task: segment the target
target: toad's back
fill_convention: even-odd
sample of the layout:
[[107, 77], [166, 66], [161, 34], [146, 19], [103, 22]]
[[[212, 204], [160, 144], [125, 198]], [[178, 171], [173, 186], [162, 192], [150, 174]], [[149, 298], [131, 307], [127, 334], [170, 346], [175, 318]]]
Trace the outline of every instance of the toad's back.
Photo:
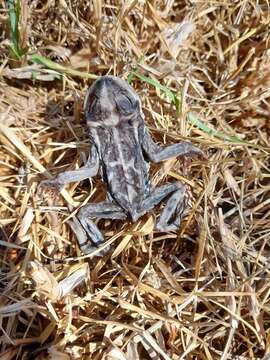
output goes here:
[[138, 208], [141, 202], [148, 194], [148, 165], [144, 159], [141, 146], [141, 140], [144, 129], [144, 122], [139, 97], [129, 85], [124, 81], [116, 77], [110, 76], [104, 76], [95, 82], [89, 89], [85, 99], [84, 108], [86, 118], [92, 140], [96, 145], [98, 151], [103, 172], [104, 179], [107, 184], [109, 193], [111, 198], [134, 219]]
[[144, 159], [139, 138], [138, 129], [136, 124], [121, 123], [120, 125], [109, 128], [100, 128], [92, 129], [91, 133], [97, 148], [101, 162], [103, 177], [108, 187], [108, 192], [113, 200], [132, 217], [136, 216], [136, 212], [141, 202], [147, 195], [149, 191], [148, 176], [148, 165]]

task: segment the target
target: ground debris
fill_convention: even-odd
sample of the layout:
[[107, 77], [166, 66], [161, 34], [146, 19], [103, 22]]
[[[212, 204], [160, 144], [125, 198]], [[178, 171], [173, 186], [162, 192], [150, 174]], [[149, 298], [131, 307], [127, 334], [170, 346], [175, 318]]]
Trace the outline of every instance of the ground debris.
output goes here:
[[[11, 6], [12, 1], [1, 2], [0, 23], [0, 359], [199, 359], [268, 359], [270, 346], [269, 268], [270, 210], [270, 159], [270, 109], [269, 4], [265, 1], [148, 1], [21, 1], [19, 10]], [[154, 224], [162, 209], [156, 209], [132, 224], [126, 221], [98, 221], [110, 248], [103, 256], [90, 258], [82, 254], [68, 225], [84, 203], [103, 201], [106, 192], [99, 177], [66, 186], [54, 199], [37, 195], [38, 184], [66, 170], [73, 170], [84, 164], [88, 154], [89, 140], [82, 110], [86, 90], [95, 78], [107, 74], [116, 75], [130, 81], [141, 99], [146, 122], [154, 139], [163, 144], [189, 139], [203, 150], [207, 157], [189, 163], [184, 158], [151, 166], [151, 178], [154, 184], [181, 180], [187, 188], [189, 209], [178, 232], [160, 233], [155, 230]]]

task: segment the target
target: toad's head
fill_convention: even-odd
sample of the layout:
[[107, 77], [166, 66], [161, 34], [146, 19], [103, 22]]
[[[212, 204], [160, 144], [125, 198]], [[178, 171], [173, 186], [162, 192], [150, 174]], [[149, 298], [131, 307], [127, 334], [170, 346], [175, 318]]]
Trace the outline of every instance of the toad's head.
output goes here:
[[117, 77], [111, 76], [103, 76], [94, 82], [94, 84], [88, 89], [84, 103], [84, 111], [88, 126], [91, 127], [112, 127], [117, 126], [124, 121], [134, 121], [140, 114], [142, 117], [140, 101], [138, 96], [129, 84], [125, 81]]

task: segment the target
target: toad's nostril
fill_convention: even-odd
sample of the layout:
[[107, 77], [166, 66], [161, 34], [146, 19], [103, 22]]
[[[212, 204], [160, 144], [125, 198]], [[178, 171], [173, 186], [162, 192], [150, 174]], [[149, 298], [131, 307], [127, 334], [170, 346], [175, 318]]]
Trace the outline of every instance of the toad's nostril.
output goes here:
[[99, 96], [100, 92], [101, 94], [104, 88], [112, 87], [111, 86], [111, 80], [108, 76], [104, 76], [102, 77], [101, 77], [97, 80], [95, 82], [92, 86], [91, 88], [93, 92], [94, 92], [96, 96]]
[[100, 79], [100, 83], [101, 87], [103, 86], [110, 87], [112, 86], [112, 82], [113, 82], [110, 76], [104, 76]]

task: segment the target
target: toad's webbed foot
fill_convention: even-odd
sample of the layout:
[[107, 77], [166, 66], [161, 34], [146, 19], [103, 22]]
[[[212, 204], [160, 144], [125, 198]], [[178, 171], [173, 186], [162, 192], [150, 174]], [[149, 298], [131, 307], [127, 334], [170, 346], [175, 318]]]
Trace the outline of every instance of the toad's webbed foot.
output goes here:
[[178, 189], [173, 192], [168, 199], [166, 204], [164, 208], [156, 225], [157, 230], [166, 232], [169, 231], [175, 231], [179, 228], [183, 213], [186, 205], [184, 196], [185, 194], [185, 186], [180, 183], [175, 183], [178, 185]]
[[[91, 219], [95, 218], [100, 219], [125, 219], [126, 215], [120, 207], [112, 203], [104, 201], [106, 202], [89, 204], [82, 207], [79, 212], [77, 216], [78, 219], [74, 218], [74, 220], [69, 222], [69, 226], [70, 225], [77, 238], [81, 251], [85, 254], [90, 254], [94, 251], [96, 251], [98, 247], [104, 243], [104, 239], [103, 235], [96, 225]], [[97, 256], [103, 256], [107, 251], [107, 249], [104, 249], [97, 254]]]
[[142, 215], [152, 209], [163, 200], [167, 198], [166, 204], [164, 208], [156, 225], [156, 229], [160, 231], [172, 231], [177, 230], [180, 225], [182, 215], [185, 208], [185, 203], [184, 199], [185, 191], [185, 186], [179, 182], [168, 184], [163, 185], [152, 190], [150, 194], [142, 203], [140, 211]]
[[[76, 236], [80, 249], [82, 253], [87, 255], [92, 253], [97, 250], [97, 247], [93, 245], [91, 241], [88, 237], [86, 232], [78, 219], [74, 216], [71, 220], [67, 221], [73, 232]], [[103, 237], [102, 235], [96, 226], [95, 239], [96, 237], [96, 241], [98, 237], [102, 243]], [[98, 256], [103, 256], [107, 253], [107, 249], [103, 249], [105, 250], [101, 250], [95, 255]], [[92, 224], [95, 226], [94, 222]]]

